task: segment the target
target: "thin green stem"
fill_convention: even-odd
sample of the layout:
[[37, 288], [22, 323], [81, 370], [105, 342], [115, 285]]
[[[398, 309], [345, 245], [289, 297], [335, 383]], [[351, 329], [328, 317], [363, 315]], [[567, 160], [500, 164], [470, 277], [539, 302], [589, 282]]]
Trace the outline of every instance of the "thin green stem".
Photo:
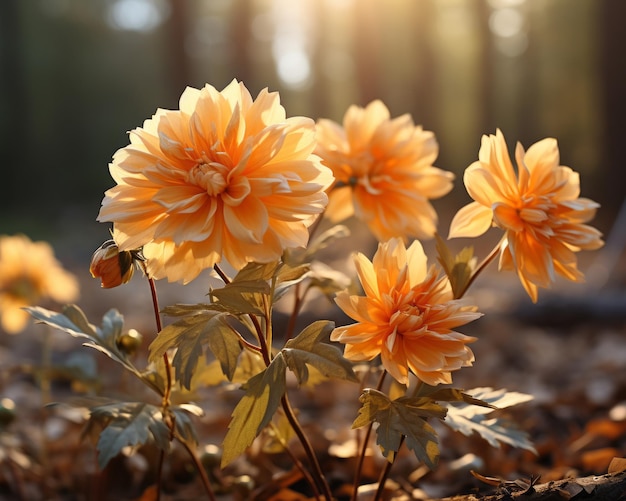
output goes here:
[[331, 501], [332, 499], [332, 495], [329, 484], [326, 480], [312, 446], [299, 423], [292, 409], [286, 394], [281, 397], [281, 404], [287, 418], [291, 426], [298, 437], [303, 447], [315, 474], [314, 477], [318, 486], [322, 491], [326, 500]]
[[[170, 399], [172, 387], [171, 367], [168, 355], [164, 352], [163, 358], [166, 376], [166, 385], [164, 393], [162, 397], [162, 412], [165, 417], [168, 413], [168, 409], [170, 404]], [[148, 276], [147, 269], [145, 262], [141, 261], [144, 271], [148, 278], [156, 324], [157, 334], [162, 331], [162, 325], [156, 287], [154, 279]], [[157, 478], [156, 501], [160, 500], [162, 482], [163, 480], [162, 473], [165, 456], [165, 451], [161, 449], [157, 469]], [[173, 437], [175, 424], [173, 420], [169, 420], [170, 436]]]
[[231, 281], [230, 279], [216, 263], [213, 267], [216, 272], [220, 277], [225, 284], [229, 284]]
[[[370, 423], [367, 429], [365, 436], [361, 445], [361, 451], [359, 455], [354, 477], [353, 488], [351, 499], [351, 501], [357, 501], [357, 495], [361, 477], [362, 469], [369, 441], [373, 427], [373, 423]], [[387, 372], [386, 370], [383, 370], [379, 379], [376, 390], [380, 391], [383, 385]]]
[[462, 298], [469, 288], [473, 283], [478, 276], [495, 258], [500, 252], [503, 241], [503, 239], [498, 242], [498, 243], [487, 256], [478, 266], [465, 286], [455, 298], [456, 299]]
[[302, 463], [288, 446], [288, 444], [285, 439], [281, 436], [280, 432], [274, 424], [270, 422], [270, 425], [274, 431], [276, 437], [279, 441], [282, 446], [291, 459], [302, 474], [312, 489], [315, 497], [319, 499], [320, 495], [319, 490], [315, 481], [311, 475], [306, 469]]
[[392, 461], [387, 461], [383, 470], [380, 476], [376, 493], [374, 497], [374, 501], [378, 501], [382, 499], [385, 484], [388, 477], [391, 469], [395, 461], [400, 449], [403, 444], [405, 439], [405, 435], [401, 435], [398, 451], [394, 455]]
[[200, 475], [203, 486], [210, 501], [216, 501], [215, 495], [210, 483], [208, 476], [204, 467], [195, 453], [186, 441], [179, 437], [177, 437], [179, 442], [181, 443], [188, 453], [192, 460], [196, 469]]

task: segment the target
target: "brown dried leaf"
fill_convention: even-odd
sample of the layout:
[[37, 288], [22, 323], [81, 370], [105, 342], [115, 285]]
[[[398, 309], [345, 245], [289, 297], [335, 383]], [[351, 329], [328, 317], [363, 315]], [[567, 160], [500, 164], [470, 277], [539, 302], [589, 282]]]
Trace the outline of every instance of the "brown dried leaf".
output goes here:
[[626, 458], [614, 457], [609, 464], [608, 469], [608, 474], [613, 474], [620, 473], [626, 471]]

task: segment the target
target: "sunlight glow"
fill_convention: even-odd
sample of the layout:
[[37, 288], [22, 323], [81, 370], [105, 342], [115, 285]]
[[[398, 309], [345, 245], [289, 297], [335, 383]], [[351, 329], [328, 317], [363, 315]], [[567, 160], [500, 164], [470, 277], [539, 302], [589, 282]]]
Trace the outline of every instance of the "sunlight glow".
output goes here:
[[107, 23], [114, 29], [126, 31], [147, 32], [156, 28], [161, 25], [169, 13], [164, 3], [153, 0], [117, 0], [109, 6], [107, 17]]
[[272, 45], [272, 51], [278, 76], [286, 87], [294, 89], [301, 89], [311, 84], [311, 68], [309, 48], [312, 39], [311, 35], [312, 25], [311, 4], [307, 1], [276, 0], [273, 5], [272, 13], [275, 34]]
[[515, 57], [524, 53], [528, 46], [528, 39], [525, 26], [526, 22], [525, 15], [521, 8], [526, 0], [492, 0], [490, 4], [493, 10], [489, 18], [489, 26], [490, 30], [494, 36], [496, 48], [503, 54], [509, 57]]

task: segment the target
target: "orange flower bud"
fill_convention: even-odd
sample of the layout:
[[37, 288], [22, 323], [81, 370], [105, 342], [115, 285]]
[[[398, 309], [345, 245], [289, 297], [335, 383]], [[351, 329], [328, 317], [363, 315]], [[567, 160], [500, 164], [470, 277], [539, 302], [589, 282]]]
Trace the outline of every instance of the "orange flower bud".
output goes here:
[[133, 263], [136, 255], [131, 251], [120, 251], [114, 240], [107, 240], [93, 253], [90, 268], [90, 272], [93, 277], [101, 279], [101, 286], [104, 288], [112, 288], [128, 282], [132, 278], [134, 271]]

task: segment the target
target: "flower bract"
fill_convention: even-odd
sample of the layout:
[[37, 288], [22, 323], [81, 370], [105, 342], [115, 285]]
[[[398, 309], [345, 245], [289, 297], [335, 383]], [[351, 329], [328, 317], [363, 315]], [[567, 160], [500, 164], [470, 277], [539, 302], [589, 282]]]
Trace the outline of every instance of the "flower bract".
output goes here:
[[327, 205], [326, 189], [334, 180], [331, 172], [313, 152], [315, 145], [315, 124], [311, 119], [300, 117], [287, 118], [277, 94], [262, 90], [254, 101], [244, 84], [233, 80], [222, 92], [207, 84], [203, 89], [187, 88], [181, 96], [179, 110], [159, 110], [139, 128], [131, 132], [129, 145], [117, 151], [110, 166], [110, 172], [117, 185], [106, 191], [98, 220], [113, 222], [116, 241], [122, 251], [142, 248], [150, 277], [186, 282], [195, 278], [199, 273], [224, 259], [236, 269], [242, 269], [249, 261], [268, 262], [278, 259], [286, 248], [304, 246], [308, 240], [308, 228]]
[[452, 189], [453, 174], [432, 165], [438, 154], [438, 144], [433, 133], [415, 125], [409, 113], [392, 119], [386, 106], [377, 99], [364, 107], [350, 106], [343, 119], [343, 126], [327, 119], [320, 119], [317, 124], [318, 144], [316, 151], [323, 159], [323, 163], [332, 169], [337, 181], [331, 192], [327, 214], [331, 221], [338, 222], [353, 215], [365, 222], [380, 242], [394, 237], [411, 238], [431, 238], [436, 231], [437, 215], [429, 200], [441, 197]]
[[383, 367], [400, 383], [407, 384], [409, 371], [416, 375], [421, 381], [431, 385], [452, 383], [451, 372], [465, 366], [471, 366], [475, 357], [467, 344], [477, 339], [457, 332], [453, 329], [481, 317], [474, 307], [466, 305], [464, 301], [453, 299], [447, 276], [440, 277], [435, 266], [428, 267], [426, 256], [420, 243], [415, 240], [407, 249], [401, 239], [395, 238], [379, 245], [372, 262], [362, 254], [356, 254], [355, 260], [358, 276], [365, 295], [352, 295], [346, 290], [337, 294], [336, 304], [357, 323], [333, 329], [331, 339], [345, 344], [344, 357], [354, 361], [372, 360], [380, 354]]
[[451, 223], [449, 237], [475, 237], [484, 233], [493, 225], [505, 231], [500, 254], [499, 269], [512, 269], [516, 271], [523, 286], [534, 303], [538, 297], [538, 287], [547, 288], [554, 282], [557, 274], [575, 282], [583, 282], [584, 276], [577, 268], [576, 251], [597, 249], [603, 245], [600, 232], [585, 223], [592, 219], [599, 205], [594, 201], [579, 197], [580, 191], [579, 174], [568, 167], [560, 165], [559, 152], [556, 140], [551, 138], [544, 139], [532, 145], [526, 152], [519, 142], [515, 154], [518, 170], [514, 170], [503, 134], [498, 129], [495, 135], [483, 136], [478, 160], [467, 168], [464, 175], [466, 189], [474, 201], [459, 210]]

